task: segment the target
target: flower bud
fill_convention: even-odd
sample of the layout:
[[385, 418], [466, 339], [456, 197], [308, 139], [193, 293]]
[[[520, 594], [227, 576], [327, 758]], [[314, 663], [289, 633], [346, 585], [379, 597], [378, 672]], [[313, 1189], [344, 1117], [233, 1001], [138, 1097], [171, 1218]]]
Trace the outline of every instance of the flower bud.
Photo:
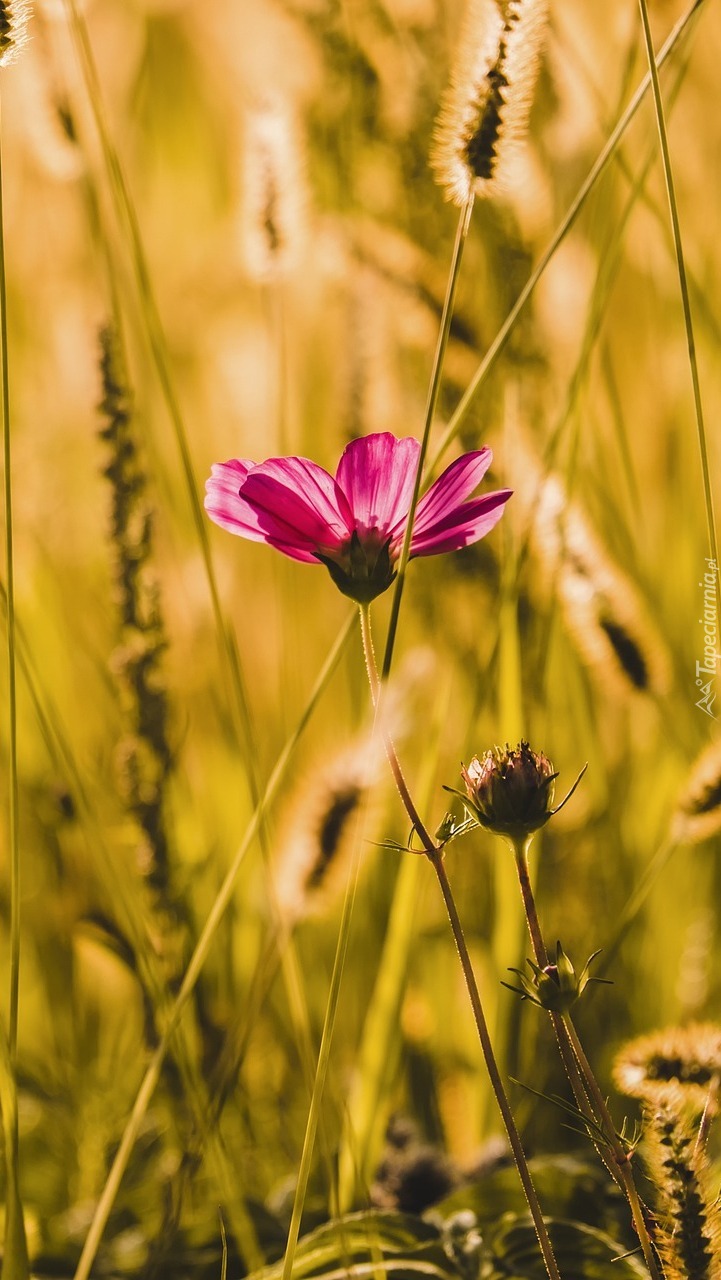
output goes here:
[[589, 958], [580, 974], [576, 974], [574, 966], [558, 941], [556, 945], [556, 961], [541, 968], [528, 958], [526, 962], [530, 969], [530, 976], [520, 969], [510, 969], [519, 978], [521, 986], [516, 987], [503, 982], [503, 985], [539, 1006], [555, 1013], [563, 1014], [568, 1012], [590, 982], [606, 983], [607, 980], [589, 977], [589, 966], [599, 951], [594, 952]]
[[474, 756], [468, 767], [462, 766], [461, 771], [470, 804], [480, 824], [488, 829], [515, 839], [522, 839], [544, 826], [554, 812], [552, 808], [555, 774], [552, 764], [543, 754], [532, 751], [528, 743], [523, 741], [514, 749], [507, 745], [504, 751], [497, 747], [486, 752], [482, 759]]

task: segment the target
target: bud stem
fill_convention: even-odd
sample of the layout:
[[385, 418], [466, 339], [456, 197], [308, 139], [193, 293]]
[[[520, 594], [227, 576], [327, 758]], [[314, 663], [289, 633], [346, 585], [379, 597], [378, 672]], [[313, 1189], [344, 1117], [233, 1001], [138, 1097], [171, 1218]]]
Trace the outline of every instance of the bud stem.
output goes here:
[[[597, 1148], [610, 1172], [626, 1196], [648, 1269], [653, 1280], [662, 1280], [649, 1235], [643, 1209], [635, 1183], [628, 1153], [618, 1137], [612, 1117], [569, 1014], [549, 1013], [558, 1042], [563, 1064], [579, 1108], [588, 1119], [597, 1121], [603, 1131], [608, 1150], [609, 1159]], [[531, 883], [528, 864], [528, 854], [531, 838], [525, 837], [512, 843], [526, 917], [537, 964], [543, 968], [548, 964], [548, 954], [542, 934]]]
[[[509, 1102], [497, 1064], [490, 1037], [479, 991], [457, 909], [443, 861], [443, 848], [436, 844], [423, 823], [413, 802], [391, 736], [382, 728], [385, 750], [402, 802], [438, 878], [462, 968], [488, 1075], [504, 1124], [536, 1231], [547, 1272], [550, 1280], [561, 1280], [559, 1270]], [[382, 687], [377, 668], [372, 638], [369, 605], [360, 605], [360, 619], [364, 653], [374, 707], [377, 715], [380, 707]]]

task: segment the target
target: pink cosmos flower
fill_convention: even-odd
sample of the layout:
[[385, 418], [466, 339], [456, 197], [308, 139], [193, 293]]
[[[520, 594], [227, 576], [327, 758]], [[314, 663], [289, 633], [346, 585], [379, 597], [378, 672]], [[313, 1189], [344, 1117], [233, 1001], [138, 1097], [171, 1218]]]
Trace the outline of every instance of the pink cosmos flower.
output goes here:
[[[258, 465], [237, 459], [214, 465], [206, 487], [205, 507], [214, 522], [234, 534], [270, 545], [293, 559], [312, 564], [324, 563], [341, 592], [364, 604], [387, 589], [396, 575], [411, 502], [420, 446], [414, 438], [399, 439], [389, 433], [376, 433], [352, 441], [344, 450], [334, 477], [312, 461], [299, 457], [274, 458]], [[439, 554], [460, 549], [483, 538], [499, 520], [512, 491], [505, 489], [470, 498], [493, 460], [490, 448], [467, 453], [452, 463], [420, 499], [415, 515], [410, 557]]]

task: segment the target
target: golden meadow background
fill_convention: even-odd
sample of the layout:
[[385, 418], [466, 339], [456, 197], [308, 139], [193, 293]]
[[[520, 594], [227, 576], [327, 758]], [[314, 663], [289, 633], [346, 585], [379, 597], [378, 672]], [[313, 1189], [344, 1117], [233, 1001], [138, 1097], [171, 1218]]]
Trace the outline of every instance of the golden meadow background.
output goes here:
[[[204, 525], [225, 630], [221, 636], [187, 480], [191, 467], [198, 494], [214, 460], [302, 452], [332, 470], [349, 437], [378, 429], [418, 435], [456, 221], [428, 169], [433, 127], [460, 28], [460, 5], [431, 0], [209, 0], [204, 4], [107, 0], [71, 8], [48, 0], [36, 6], [27, 47], [1, 80], [17, 595], [22, 946], [19, 1064], [22, 1190], [33, 1249], [78, 1251], [164, 1017], [161, 978], [174, 991], [271, 772], [351, 611], [325, 575]], [[668, 845], [679, 796], [716, 723], [695, 706], [707, 537], [688, 355], [652, 103], [647, 99], [559, 245], [460, 424], [456, 448], [494, 447], [493, 482], [516, 490], [500, 528], [475, 549], [413, 564], [404, 598], [395, 676], [400, 753], [429, 822], [439, 823], [462, 759], [522, 733], [555, 761], [562, 792], [588, 760], [582, 789], [537, 843], [539, 903], [546, 930], [579, 960], [616, 939], [630, 896], [659, 850], [670, 852], [608, 967], [615, 986], [596, 989], [578, 1021], [605, 1088], [613, 1051], [630, 1034], [719, 1012], [719, 838]], [[217, 1236], [217, 1203], [267, 1201], [283, 1215], [300, 1155], [351, 850], [360, 849], [359, 878], [322, 1116], [325, 1145], [355, 1155], [355, 1122], [365, 1136], [354, 1202], [363, 1203], [392, 1113], [413, 1116], [421, 1135], [468, 1168], [498, 1129], [440, 900], [427, 869], [371, 842], [407, 838], [404, 815], [367, 743], [369, 702], [358, 638], [352, 633], [290, 759], [259, 839], [250, 842], [183, 1026], [188, 1072], [168, 1066], [154, 1095], [109, 1227], [119, 1271], [145, 1258], [149, 1240], [178, 1222], [191, 1239]], [[631, 0], [553, 3], [528, 142], [514, 157], [507, 191], [475, 208], [441, 394], [436, 441], [647, 68], [639, 17]], [[706, 0], [662, 71], [713, 475], [718, 480], [721, 114], [717, 111], [721, 21]], [[542, 1092], [562, 1090], [546, 1022], [498, 985], [527, 950], [506, 847], [478, 834], [452, 846], [447, 861], [505, 1069]], [[112, 443], [102, 437], [99, 331], [114, 315], [122, 316], [136, 461], [147, 480], [132, 521], [152, 507], [152, 540], [141, 572], [145, 625], [120, 626], [117, 540], [110, 537]], [[150, 652], [150, 690], [165, 690], [170, 767], [138, 745], [137, 670]], [[512, 1099], [530, 1151], [574, 1145], [553, 1107], [514, 1087]], [[159, 873], [136, 820], [142, 802], [159, 807], [168, 857]], [[318, 1157], [308, 1203], [319, 1218], [332, 1206], [334, 1177]], [[224, 1185], [198, 1122], [198, 1099], [207, 1101], [222, 1142]], [[365, 1017], [384, 973], [393, 994], [381, 1041]], [[679, 3], [651, 5], [657, 48], [685, 11]], [[271, 253], [258, 210], [272, 178], [278, 242]], [[370, 1062], [376, 1074], [372, 1107], [353, 1083]], [[9, 884], [2, 878], [2, 958], [7, 973]], [[364, 816], [335, 837], [346, 796]], [[388, 612], [384, 599], [374, 609], [379, 638]], [[7, 718], [0, 742], [7, 777]]]

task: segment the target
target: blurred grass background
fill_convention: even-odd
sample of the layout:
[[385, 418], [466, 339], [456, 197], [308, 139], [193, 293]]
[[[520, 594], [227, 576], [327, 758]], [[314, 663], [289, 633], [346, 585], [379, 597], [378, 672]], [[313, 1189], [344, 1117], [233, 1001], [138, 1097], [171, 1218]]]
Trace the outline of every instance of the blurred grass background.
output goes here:
[[[251, 725], [244, 728], [211, 600], [184, 472], [148, 335], [149, 309], [102, 149], [76, 32], [88, 31], [108, 134], [119, 154], [135, 208], [199, 493], [213, 460], [302, 452], [332, 470], [347, 439], [372, 430], [418, 435], [456, 221], [427, 167], [433, 124], [459, 32], [460, 5], [429, 0], [208, 0], [202, 9], [181, 0], [98, 0], [80, 7], [79, 29], [60, 0], [37, 3], [23, 57], [1, 74], [18, 617], [27, 676], [19, 674], [22, 891], [20, 1082], [22, 1188], [34, 1248], [61, 1250], [81, 1242], [164, 1014], [145, 970], [154, 964], [173, 990], [251, 817], [255, 802], [350, 610], [324, 574], [207, 527], [220, 601], [236, 643]], [[716, 725], [695, 706], [707, 540], [688, 360], [652, 104], [647, 100], [545, 273], [459, 431], [462, 447], [493, 446], [493, 482], [516, 490], [501, 527], [477, 548], [412, 565], [402, 613], [397, 666], [401, 755], [433, 825], [440, 821], [461, 760], [522, 733], [554, 760], [563, 789], [589, 761], [581, 791], [536, 844], [539, 903], [548, 939], [560, 937], [577, 962], [611, 941], [632, 889], [667, 836], [681, 786]], [[199, 1098], [224, 1096], [219, 1132], [237, 1203], [267, 1201], [282, 1213], [298, 1165], [333, 959], [345, 872], [311, 905], [298, 896], [290, 930], [297, 963], [278, 968], [270, 943], [280, 929], [269, 866], [281, 867], [281, 899], [297, 844], [314, 849], [332, 796], [363, 755], [370, 708], [358, 638], [353, 634], [298, 746], [262, 837], [249, 848], [183, 1032]], [[628, 0], [553, 4], [530, 132], [503, 198], [475, 206], [438, 416], [447, 420], [646, 68], [639, 16]], [[98, 330], [111, 319], [108, 260], [122, 318], [136, 445], [154, 515], [151, 559], [168, 644], [159, 661], [173, 762], [164, 803], [169, 875], [149, 895], [142, 837], [125, 801], [119, 760], [133, 704], [124, 685], [110, 527], [109, 446], [101, 438]], [[498, 1128], [439, 895], [421, 865], [402, 890], [417, 895], [408, 939], [398, 944], [399, 1013], [390, 1026], [375, 1122], [408, 1113], [424, 1135], [469, 1167]], [[657, 883], [578, 1023], [605, 1088], [612, 1054], [626, 1036], [673, 1022], [716, 1017], [719, 1001], [719, 837], [676, 852]], [[716, 214], [721, 177], [721, 118], [715, 110], [721, 21], [707, 1], [663, 70], [714, 477], [719, 477], [719, 255]], [[549, 1028], [498, 984], [527, 951], [507, 850], [488, 835], [453, 844], [447, 861], [505, 1069], [542, 1092], [564, 1091]], [[116, 1267], [134, 1267], [161, 1230], [213, 1235], [221, 1192], [178, 1064], [164, 1072], [115, 1211]], [[327, 1152], [339, 1146], [402, 857], [371, 842], [407, 838], [403, 814], [381, 771], [373, 768], [373, 799], [357, 835], [361, 867], [322, 1118]], [[607, 603], [658, 680], [633, 680], [595, 638], [586, 598], [564, 581], [539, 480], [552, 465], [588, 561], [604, 578]], [[573, 1143], [555, 1110], [515, 1088], [512, 1098], [530, 1150], [558, 1150]], [[277, 257], [258, 246], [256, 190], [278, 137]], [[333, 1201], [333, 1175], [319, 1154], [310, 1198], [319, 1216]], [[657, 47], [685, 9], [657, 2], [651, 9]], [[9, 884], [3, 880], [1, 947], [6, 971]], [[388, 611], [384, 599], [375, 607], [378, 638]]]

